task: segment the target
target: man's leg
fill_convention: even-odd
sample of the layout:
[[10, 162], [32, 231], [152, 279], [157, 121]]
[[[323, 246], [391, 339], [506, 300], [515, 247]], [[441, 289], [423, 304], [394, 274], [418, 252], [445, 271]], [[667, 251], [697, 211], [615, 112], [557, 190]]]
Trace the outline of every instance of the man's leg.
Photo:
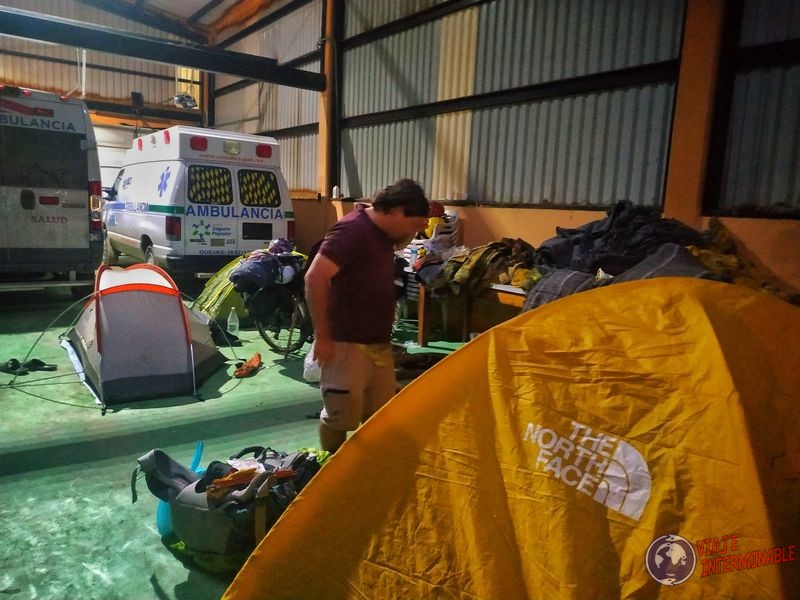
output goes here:
[[321, 448], [331, 453], [335, 453], [344, 442], [346, 439], [347, 432], [333, 429], [321, 422], [319, 423], [319, 435]]
[[348, 431], [353, 431], [358, 427], [363, 410], [364, 388], [369, 369], [369, 361], [356, 345], [335, 341], [334, 357], [321, 368], [320, 388], [323, 402], [323, 408], [320, 414], [319, 436], [322, 449], [333, 453], [345, 442]]
[[369, 419], [372, 415], [394, 396], [397, 393], [395, 371], [391, 353], [391, 346], [387, 346], [389, 352], [385, 355], [385, 359], [378, 365], [372, 364], [369, 382], [365, 392], [364, 407], [362, 417], [362, 423]]

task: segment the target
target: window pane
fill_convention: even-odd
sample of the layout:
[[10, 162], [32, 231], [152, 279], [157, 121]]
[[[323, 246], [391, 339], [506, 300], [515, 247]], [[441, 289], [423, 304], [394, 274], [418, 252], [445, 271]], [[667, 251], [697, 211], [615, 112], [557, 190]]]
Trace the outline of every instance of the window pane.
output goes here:
[[722, 209], [769, 214], [790, 214], [797, 217], [800, 213], [800, 172], [798, 159], [800, 152], [800, 65], [742, 72], [736, 75], [725, 159], [721, 195], [717, 206]]
[[189, 167], [188, 190], [188, 198], [190, 202], [197, 204], [230, 205], [233, 201], [231, 172], [226, 168], [210, 166], [197, 165]]
[[5, 126], [0, 133], [0, 185], [20, 187], [38, 187], [86, 190], [88, 185], [88, 174], [87, 151], [81, 149], [81, 142], [86, 137], [81, 134], [42, 131], [26, 128]]
[[281, 204], [280, 192], [276, 176], [273, 172], [267, 171], [239, 170], [238, 177], [240, 190], [241, 202], [245, 206], [279, 207]]

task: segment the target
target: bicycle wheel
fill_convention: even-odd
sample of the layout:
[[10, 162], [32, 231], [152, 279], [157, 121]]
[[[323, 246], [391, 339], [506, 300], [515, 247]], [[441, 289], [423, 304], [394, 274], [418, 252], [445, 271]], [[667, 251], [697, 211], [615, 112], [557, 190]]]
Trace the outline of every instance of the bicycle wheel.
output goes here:
[[277, 352], [287, 355], [298, 350], [311, 338], [312, 334], [308, 325], [308, 321], [299, 304], [295, 304], [293, 312], [288, 323], [274, 322], [270, 323], [258, 318], [254, 320], [259, 333], [269, 347]]

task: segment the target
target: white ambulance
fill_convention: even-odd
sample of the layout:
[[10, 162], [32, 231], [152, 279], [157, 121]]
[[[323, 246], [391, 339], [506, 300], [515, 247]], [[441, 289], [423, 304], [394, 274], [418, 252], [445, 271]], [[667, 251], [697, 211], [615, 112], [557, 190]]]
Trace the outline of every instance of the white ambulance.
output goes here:
[[177, 126], [134, 139], [131, 150], [127, 152], [105, 209], [106, 239], [104, 261], [114, 265], [121, 253], [165, 268], [174, 274], [213, 274], [236, 256], [266, 246], [270, 240], [278, 238], [294, 239], [294, 218], [287, 185], [280, 169], [278, 142], [273, 138], [185, 126]]
[[71, 287], [77, 297], [90, 293], [95, 270], [100, 263], [102, 252], [101, 178], [95, 136], [86, 105], [83, 101], [51, 93], [0, 84], [0, 291], [7, 291], [56, 287]]

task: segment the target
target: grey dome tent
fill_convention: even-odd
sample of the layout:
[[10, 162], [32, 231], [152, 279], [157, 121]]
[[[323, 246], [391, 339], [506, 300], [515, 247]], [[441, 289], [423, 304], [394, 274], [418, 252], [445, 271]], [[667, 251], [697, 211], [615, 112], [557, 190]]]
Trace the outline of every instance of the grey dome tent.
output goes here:
[[226, 361], [211, 338], [207, 316], [187, 309], [182, 302], [179, 290], [167, 273], [152, 265], [138, 264], [124, 269], [101, 266], [97, 273], [94, 294], [75, 323], [64, 336], [62, 343], [82, 379], [102, 406], [136, 400], [196, 393], [197, 386], [220, 367]]

